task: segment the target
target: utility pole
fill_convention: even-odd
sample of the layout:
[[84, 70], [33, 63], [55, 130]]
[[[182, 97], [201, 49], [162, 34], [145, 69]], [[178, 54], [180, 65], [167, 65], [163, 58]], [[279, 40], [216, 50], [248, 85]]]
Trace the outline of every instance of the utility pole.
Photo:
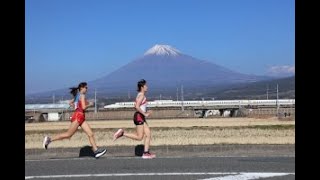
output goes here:
[[95, 108], [94, 112], [97, 113], [97, 105], [96, 92], [96, 88], [95, 90], [95, 102], [94, 100], [95, 104]]
[[128, 99], [130, 99], [131, 98], [129, 89], [128, 91]]
[[161, 96], [162, 96], [160, 93], [160, 99], [161, 101]]
[[179, 93], [178, 92], [178, 88], [177, 86], [176, 97], [176, 101], [178, 101]]
[[184, 98], [183, 95], [184, 97], [183, 90], [183, 85], [181, 85], [181, 97], [182, 107], [182, 111], [184, 111]]
[[55, 104], [55, 94], [53, 94], [53, 104]]
[[278, 91], [278, 83], [277, 85], [277, 102], [276, 100], [277, 104], [277, 115], [278, 117], [279, 109], [279, 105], [278, 98], [279, 100]]
[[267, 101], [268, 99], [268, 83], [267, 85]]

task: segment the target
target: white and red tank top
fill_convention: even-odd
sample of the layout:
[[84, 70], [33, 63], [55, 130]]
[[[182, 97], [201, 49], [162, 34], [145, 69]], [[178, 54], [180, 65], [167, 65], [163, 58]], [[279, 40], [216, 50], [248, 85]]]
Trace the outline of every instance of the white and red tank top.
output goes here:
[[75, 111], [80, 112], [84, 112], [83, 107], [82, 109], [82, 104], [80, 100], [81, 93], [80, 95], [80, 93], [76, 93], [78, 94], [76, 95], [74, 101], [74, 105]]
[[[144, 112], [146, 112], [147, 108], [147, 100], [145, 96], [144, 97], [140, 105], [141, 110]], [[142, 93], [138, 93], [137, 97], [136, 98], [135, 103], [137, 103], [137, 100], [138, 96]]]

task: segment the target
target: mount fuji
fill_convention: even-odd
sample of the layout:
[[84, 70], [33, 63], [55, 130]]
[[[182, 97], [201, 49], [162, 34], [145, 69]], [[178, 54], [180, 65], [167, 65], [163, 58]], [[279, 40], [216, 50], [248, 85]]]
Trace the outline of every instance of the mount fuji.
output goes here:
[[[109, 97], [114, 96], [127, 96], [128, 92], [134, 92], [136, 89], [136, 84], [140, 79], [144, 79], [148, 82], [150, 94], [175, 94], [177, 88], [182, 86], [187, 89], [189, 93], [200, 93], [209, 89], [207, 88], [225, 87], [233, 84], [254, 82], [264, 80], [271, 79], [270, 77], [251, 75], [245, 74], [231, 70], [227, 68], [208, 61], [198, 59], [183, 53], [170, 45], [164, 45], [156, 44], [148, 50], [140, 57], [123, 66], [109, 74], [98, 79], [87, 82], [91, 90], [96, 89], [100, 95]], [[39, 96], [55, 94], [56, 96], [68, 94], [69, 90], [66, 88], [54, 91], [39, 93], [35, 96]], [[195, 91], [191, 91], [192, 88]], [[90, 94], [94, 92], [91, 91]]]
[[157, 44], [145, 52], [143, 56], [136, 59], [124, 66], [106, 76], [93, 81], [89, 82], [91, 88], [94, 88], [111, 92], [122, 91], [126, 92], [136, 88], [136, 82], [142, 79], [146, 79], [151, 89], [156, 89], [160, 90], [163, 89], [180, 87], [181, 84], [185, 87], [226, 85], [230, 84], [239, 83], [253, 82], [268, 79], [267, 77], [243, 74], [204, 60], [200, 60], [188, 55], [181, 53], [180, 51], [169, 45], [161, 45]]

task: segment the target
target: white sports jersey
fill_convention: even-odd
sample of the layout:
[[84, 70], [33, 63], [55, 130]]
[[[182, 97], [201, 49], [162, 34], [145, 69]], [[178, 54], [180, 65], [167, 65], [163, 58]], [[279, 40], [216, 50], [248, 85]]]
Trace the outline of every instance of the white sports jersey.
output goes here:
[[[140, 109], [141, 108], [143, 112], [146, 112], [147, 108], [147, 100], [145, 96], [144, 97], [144, 98], [140, 105]], [[142, 93], [138, 93], [138, 95], [137, 95], [135, 103], [137, 102], [137, 100], [138, 96]]]

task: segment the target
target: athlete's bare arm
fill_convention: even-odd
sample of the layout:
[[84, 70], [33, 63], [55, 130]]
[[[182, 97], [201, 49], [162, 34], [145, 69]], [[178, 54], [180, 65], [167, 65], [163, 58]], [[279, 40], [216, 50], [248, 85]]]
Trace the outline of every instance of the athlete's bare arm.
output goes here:
[[81, 96], [80, 94], [80, 99], [83, 110], [85, 110], [91, 106], [94, 104], [91, 102], [88, 104], [86, 104], [85, 97], [85, 96], [83, 93]]
[[69, 105], [74, 108], [74, 97], [73, 99], [69, 101]]
[[141, 104], [144, 98], [144, 95], [140, 94], [139, 94], [137, 98], [137, 100], [135, 104], [135, 109], [142, 114], [147, 117], [152, 113], [150, 111], [146, 112], [143, 111], [140, 107]]

